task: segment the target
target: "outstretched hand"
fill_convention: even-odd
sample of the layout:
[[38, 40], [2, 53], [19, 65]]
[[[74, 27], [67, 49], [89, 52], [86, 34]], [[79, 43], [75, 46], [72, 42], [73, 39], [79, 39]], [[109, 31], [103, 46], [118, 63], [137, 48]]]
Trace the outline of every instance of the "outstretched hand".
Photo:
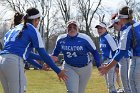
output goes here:
[[64, 70], [61, 70], [61, 71], [58, 75], [60, 82], [62, 79], [65, 83], [67, 81], [68, 77], [66, 74], [66, 70], [62, 69]]
[[49, 71], [51, 69], [49, 65], [45, 64], [44, 63], [42, 69], [46, 71]]
[[109, 69], [108, 71], [107, 66], [104, 65], [103, 67], [103, 65], [101, 66], [99, 72], [100, 70], [100, 75], [102, 75], [102, 76], [108, 73]]
[[105, 65], [107, 64], [103, 65], [102, 65], [100, 69], [101, 69], [100, 72], [101, 75], [107, 74], [110, 69], [115, 66], [118, 62], [114, 60], [112, 60], [109, 64]]
[[51, 57], [55, 63], [56, 62], [58, 61], [58, 57], [54, 56], [51, 55]]

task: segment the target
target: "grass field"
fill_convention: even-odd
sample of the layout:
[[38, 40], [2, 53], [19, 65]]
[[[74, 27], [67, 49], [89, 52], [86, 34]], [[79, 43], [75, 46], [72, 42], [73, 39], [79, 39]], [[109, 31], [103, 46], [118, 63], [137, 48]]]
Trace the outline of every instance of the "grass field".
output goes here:
[[[66, 88], [64, 84], [64, 82], [59, 82], [59, 81], [56, 75], [53, 71], [46, 71], [48, 72], [37, 70], [27, 70], [26, 73], [28, 81], [27, 93], [66, 93]], [[89, 82], [88, 81], [88, 85], [86, 89], [86, 93], [107, 93], [107, 91], [104, 78], [100, 76], [97, 70], [98, 69], [94, 69], [97, 67], [94, 67], [92, 74], [92, 75]], [[0, 93], [4, 93], [2, 91], [2, 87], [0, 85]]]

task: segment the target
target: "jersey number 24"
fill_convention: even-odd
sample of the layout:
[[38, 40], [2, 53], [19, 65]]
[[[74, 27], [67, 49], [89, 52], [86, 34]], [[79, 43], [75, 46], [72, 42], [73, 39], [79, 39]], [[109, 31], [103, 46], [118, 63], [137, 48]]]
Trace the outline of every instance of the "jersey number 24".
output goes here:
[[70, 52], [68, 52], [66, 53], [68, 58], [74, 57], [78, 57], [77, 56], [76, 52], [71, 52], [73, 53]]

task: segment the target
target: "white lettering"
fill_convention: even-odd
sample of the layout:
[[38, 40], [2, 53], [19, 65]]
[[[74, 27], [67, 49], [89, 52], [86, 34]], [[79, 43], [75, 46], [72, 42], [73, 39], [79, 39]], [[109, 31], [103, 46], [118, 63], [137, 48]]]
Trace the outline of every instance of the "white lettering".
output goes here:
[[62, 50], [73, 51], [82, 51], [83, 50], [83, 46], [63, 46], [65, 45], [61, 46]]

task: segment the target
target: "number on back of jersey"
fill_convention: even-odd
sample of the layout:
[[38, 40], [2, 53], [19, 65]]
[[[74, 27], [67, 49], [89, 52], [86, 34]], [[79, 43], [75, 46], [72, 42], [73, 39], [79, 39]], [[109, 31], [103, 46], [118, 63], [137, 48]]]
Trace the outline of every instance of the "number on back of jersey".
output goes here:
[[66, 53], [68, 58], [74, 57], [78, 57], [77, 56], [76, 52], [70, 53], [72, 52], [68, 52]]

